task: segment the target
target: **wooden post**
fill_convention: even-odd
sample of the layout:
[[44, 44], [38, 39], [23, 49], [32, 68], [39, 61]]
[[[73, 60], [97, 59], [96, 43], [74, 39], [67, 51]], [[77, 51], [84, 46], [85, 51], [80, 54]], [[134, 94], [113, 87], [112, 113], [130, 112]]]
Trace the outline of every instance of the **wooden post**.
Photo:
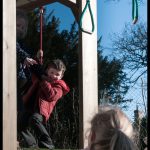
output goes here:
[[17, 110], [16, 109], [16, 1], [14, 0], [12, 1], [8, 0], [4, 0], [3, 3], [3, 150], [17, 150], [17, 140], [17, 136], [16, 128], [17, 130], [16, 119], [16, 114]]
[[[80, 104], [80, 111], [79, 115], [80, 121], [79, 127], [80, 125], [79, 134], [80, 142], [79, 140], [80, 147], [78, 148], [85, 148], [87, 145], [87, 139], [85, 136], [87, 131], [90, 127], [90, 121], [94, 114], [97, 112], [98, 108], [98, 92], [97, 65], [97, 10], [96, 5], [97, 7], [97, 1], [93, 0], [95, 1], [91, 1], [91, 7], [93, 14], [94, 19], [95, 29], [94, 33], [90, 34], [85, 33], [80, 31], [79, 43], [79, 80], [80, 84], [79, 88], [80, 92], [80, 100], [79, 98]], [[89, 12], [88, 8], [86, 12], [85, 11], [85, 16], [83, 16], [83, 28], [90, 30], [92, 29], [92, 25], [89, 13]], [[86, 0], [84, 0], [80, 2], [80, 15], [86, 4]]]

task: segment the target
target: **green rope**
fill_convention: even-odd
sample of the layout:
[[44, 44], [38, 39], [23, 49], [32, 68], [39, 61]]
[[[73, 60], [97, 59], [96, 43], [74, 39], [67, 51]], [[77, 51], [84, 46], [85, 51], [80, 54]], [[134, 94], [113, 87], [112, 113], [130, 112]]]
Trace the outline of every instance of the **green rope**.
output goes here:
[[[86, 33], [91, 34], [93, 33], [95, 28], [93, 16], [90, 4], [90, 0], [87, 0], [86, 3], [86, 4], [84, 8], [82, 13], [81, 14], [79, 21], [79, 26], [81, 30], [82, 31]], [[83, 17], [87, 8], [89, 8], [90, 15], [91, 17], [92, 25], [92, 29], [93, 30], [89, 31], [85, 29], [83, 29], [82, 24]]]
[[137, 0], [132, 0], [132, 16], [133, 24], [135, 24], [137, 22], [138, 18], [138, 4]]

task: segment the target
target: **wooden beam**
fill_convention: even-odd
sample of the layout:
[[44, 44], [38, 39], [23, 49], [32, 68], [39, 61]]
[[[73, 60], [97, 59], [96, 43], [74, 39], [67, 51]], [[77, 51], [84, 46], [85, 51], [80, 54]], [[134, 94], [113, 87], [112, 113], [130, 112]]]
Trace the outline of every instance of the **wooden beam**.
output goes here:
[[58, 2], [68, 7], [72, 10], [72, 12], [74, 15], [76, 20], [78, 21], [78, 16], [79, 12], [78, 7], [79, 9], [78, 1], [76, 0], [17, 0], [17, 4], [16, 2], [17, 8], [18, 8], [22, 9], [26, 11], [31, 11], [35, 9], [36, 8], [40, 8], [38, 7], [43, 6], [57, 2]]
[[17, 8], [25, 9], [26, 11], [30, 11], [41, 6], [47, 5], [52, 3], [57, 2], [61, 3], [71, 8], [75, 6], [73, 5], [75, 5], [77, 4], [76, 0], [17, 0], [17, 1], [16, 5], [17, 3]]
[[17, 148], [17, 134], [16, 113], [17, 109], [16, 108], [16, 61], [16, 1], [4, 0], [3, 3], [3, 150], [16, 150]]
[[[90, 121], [93, 116], [98, 110], [98, 86], [97, 67], [97, 8], [96, 10], [97, 5], [97, 1], [93, 0], [95, 1], [91, 1], [91, 8], [93, 13], [95, 28], [95, 30], [93, 34], [88, 34], [80, 31], [79, 44], [80, 42], [79, 49], [79, 80], [80, 84], [79, 88], [80, 92], [80, 101], [79, 99], [80, 105], [80, 111], [79, 115], [80, 121], [79, 127], [80, 125], [79, 132], [79, 138], [80, 136], [79, 143], [80, 149], [84, 148], [88, 145], [87, 140], [85, 136], [87, 131], [90, 127]], [[91, 21], [89, 13], [89, 12], [88, 8], [86, 12], [85, 11], [85, 16], [83, 16], [83, 27], [87, 30], [91, 30], [92, 26], [91, 25]], [[85, 6], [86, 1], [85, 0], [80, 2], [80, 15], [83, 10]]]

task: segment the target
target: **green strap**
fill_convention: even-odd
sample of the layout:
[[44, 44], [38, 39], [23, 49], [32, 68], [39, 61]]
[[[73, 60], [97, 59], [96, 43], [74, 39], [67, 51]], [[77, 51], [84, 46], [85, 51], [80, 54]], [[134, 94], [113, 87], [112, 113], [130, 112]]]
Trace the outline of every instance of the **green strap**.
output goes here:
[[[82, 13], [81, 14], [79, 21], [79, 26], [81, 30], [82, 31], [86, 33], [91, 34], [93, 33], [95, 28], [93, 16], [90, 4], [90, 0], [87, 0], [86, 3], [86, 4], [84, 8]], [[83, 17], [87, 8], [89, 8], [90, 15], [91, 17], [92, 25], [92, 29], [93, 30], [89, 31], [85, 29], [83, 29], [82, 24]]]
[[137, 0], [132, 0], [132, 19], [134, 24], [137, 22], [138, 18], [138, 4]]

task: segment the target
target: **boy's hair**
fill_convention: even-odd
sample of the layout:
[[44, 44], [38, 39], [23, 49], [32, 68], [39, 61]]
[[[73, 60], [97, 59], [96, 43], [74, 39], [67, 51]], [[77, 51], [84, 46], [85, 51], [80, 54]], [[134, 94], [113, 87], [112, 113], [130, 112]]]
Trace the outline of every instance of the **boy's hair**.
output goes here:
[[62, 71], [63, 75], [66, 70], [66, 67], [62, 60], [58, 59], [54, 59], [54, 60], [49, 61], [46, 66], [45, 69], [46, 70], [51, 67], [57, 70]]
[[134, 150], [136, 149], [134, 144], [132, 140], [133, 134], [133, 129], [132, 125], [129, 120], [127, 116], [117, 107], [116, 107], [109, 105], [104, 105], [99, 107], [99, 113], [97, 113], [94, 117], [91, 122], [91, 131], [95, 133], [96, 135], [96, 140], [92, 144], [90, 150]]

